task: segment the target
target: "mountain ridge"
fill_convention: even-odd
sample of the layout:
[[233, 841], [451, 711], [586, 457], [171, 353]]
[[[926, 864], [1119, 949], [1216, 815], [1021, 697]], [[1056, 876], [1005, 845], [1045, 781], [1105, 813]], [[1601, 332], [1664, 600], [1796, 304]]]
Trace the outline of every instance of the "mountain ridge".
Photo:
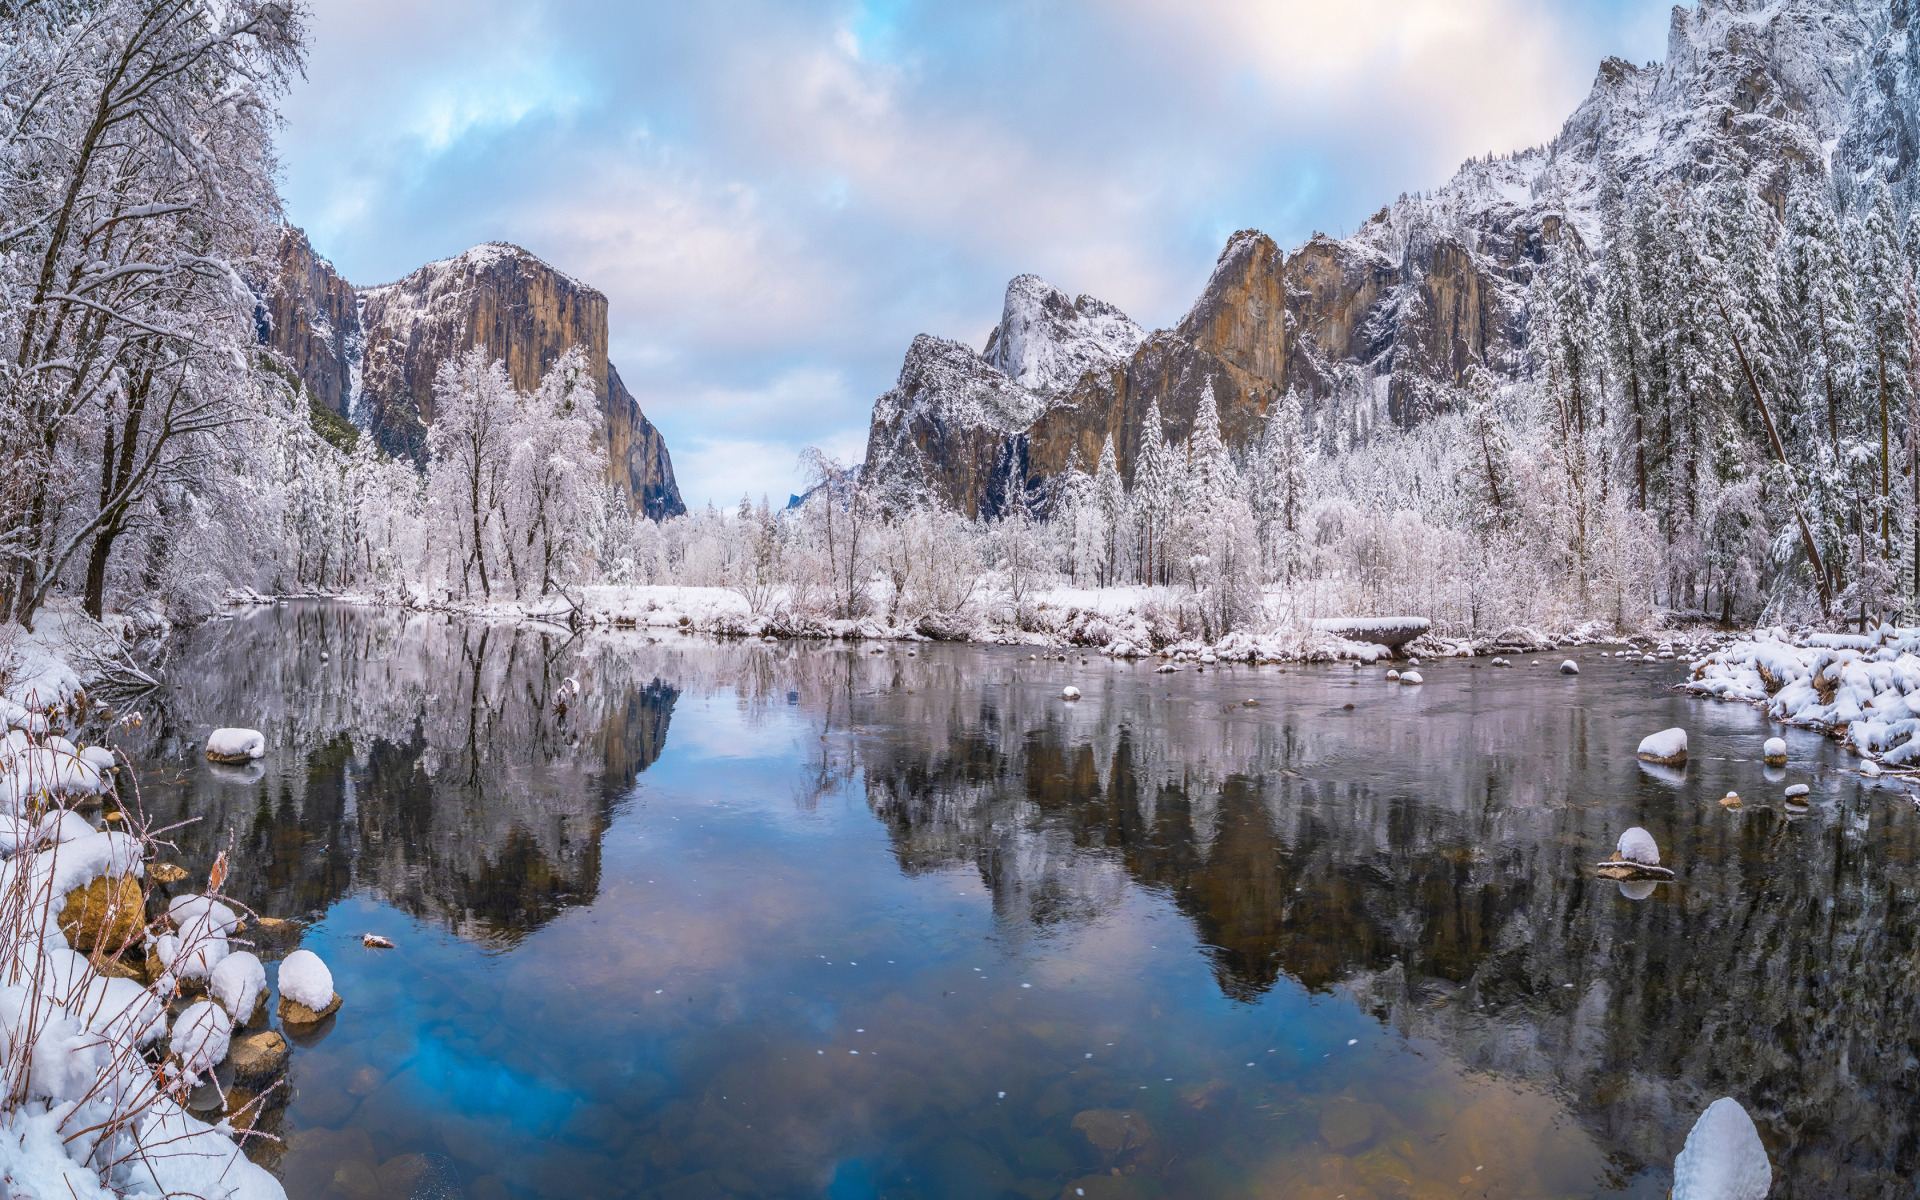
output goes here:
[[[1724, 173], [1739, 172], [1779, 211], [1793, 172], [1828, 168], [1829, 146], [1852, 175], [1890, 157], [1904, 173], [1920, 145], [1920, 116], [1906, 120], [1892, 141], [1862, 132], [1888, 125], [1886, 112], [1911, 113], [1920, 90], [1920, 56], [1904, 34], [1920, 0], [1858, 6], [1849, 0], [1703, 0], [1673, 11], [1666, 62], [1637, 66], [1616, 57], [1601, 61], [1589, 93], [1548, 144], [1507, 156], [1469, 159], [1442, 186], [1388, 203], [1344, 239], [1317, 233], [1288, 254], [1258, 229], [1230, 236], [1201, 295], [1174, 327], [1147, 334], [1124, 362], [1094, 362], [1070, 385], [1056, 384], [1035, 423], [984, 450], [985, 427], [962, 432], [930, 415], [955, 408], [919, 389], [926, 412], [899, 409], [899, 384], [885, 423], [877, 403], [863, 472], [892, 504], [937, 501], [976, 516], [1000, 512], [1008, 481], [1017, 478], [1037, 508], [1048, 507], [1052, 483], [1073, 465], [1090, 471], [1111, 436], [1121, 476], [1130, 481], [1147, 413], [1157, 405], [1170, 441], [1189, 435], [1201, 392], [1212, 381], [1227, 445], [1238, 451], [1259, 435], [1268, 406], [1292, 388], [1322, 433], [1414, 424], [1451, 406], [1467, 371], [1479, 364], [1510, 376], [1525, 370], [1531, 285], [1551, 246], [1567, 238], [1585, 255], [1599, 243], [1598, 200], [1610, 177], [1626, 188], [1701, 186]], [[926, 471], [925, 458], [961, 440], [987, 475]], [[983, 354], [979, 366], [1006, 374]], [[987, 382], [970, 367], [971, 387]]]

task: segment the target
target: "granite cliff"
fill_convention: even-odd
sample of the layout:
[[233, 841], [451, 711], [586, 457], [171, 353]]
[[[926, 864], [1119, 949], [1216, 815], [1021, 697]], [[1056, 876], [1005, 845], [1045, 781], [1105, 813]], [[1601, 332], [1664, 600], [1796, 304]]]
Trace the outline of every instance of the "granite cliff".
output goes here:
[[493, 242], [422, 267], [395, 283], [359, 289], [340, 278], [297, 228], [283, 233], [279, 279], [262, 293], [262, 337], [297, 373], [318, 403], [365, 430], [389, 454], [416, 459], [423, 454], [426, 429], [433, 419], [433, 382], [440, 363], [480, 344], [501, 360], [516, 386], [529, 391], [564, 350], [584, 346], [598, 378], [610, 480], [636, 509], [655, 519], [684, 512], [666, 445], [608, 359], [608, 302], [606, 296], [515, 246]]
[[[1615, 58], [1602, 63], [1590, 93], [1550, 144], [1505, 157], [1471, 160], [1437, 191], [1401, 196], [1344, 239], [1317, 234], [1289, 254], [1256, 229], [1232, 235], [1193, 308], [1170, 330], [1096, 343], [1073, 321], [1060, 319], [1058, 292], [1031, 275], [1010, 283], [1003, 317], [981, 355], [958, 343], [941, 342], [942, 377], [929, 378], [925, 338], [915, 340], [897, 386], [875, 405], [864, 472], [894, 503], [933, 498], [971, 515], [997, 512], [1016, 477], [1043, 509], [1053, 480], [1075, 463], [1090, 470], [1111, 435], [1122, 475], [1130, 481], [1147, 411], [1157, 402], [1169, 440], [1188, 437], [1201, 391], [1212, 379], [1228, 444], [1238, 450], [1259, 434], [1269, 403], [1294, 388], [1328, 444], [1384, 421], [1408, 427], [1451, 405], [1466, 371], [1478, 363], [1509, 375], [1524, 370], [1531, 283], [1553, 245], [1564, 240], [1586, 255], [1599, 246], [1598, 200], [1609, 173], [1627, 188], [1695, 188], [1731, 172], [1778, 206], [1793, 172], [1827, 168], [1851, 175], [1876, 168], [1903, 175], [1920, 147], [1920, 55], [1904, 32], [1920, 0], [1700, 0], [1696, 7], [1674, 9], [1666, 63], [1637, 66]], [[1004, 397], [988, 420], [971, 420], [972, 405], [940, 392], [940, 378], [972, 394], [1020, 389], [1025, 399]], [[1111, 306], [1083, 296], [1071, 308], [1134, 327]], [[1036, 415], [1024, 427], [1008, 429], [1004, 414], [1029, 409]]]

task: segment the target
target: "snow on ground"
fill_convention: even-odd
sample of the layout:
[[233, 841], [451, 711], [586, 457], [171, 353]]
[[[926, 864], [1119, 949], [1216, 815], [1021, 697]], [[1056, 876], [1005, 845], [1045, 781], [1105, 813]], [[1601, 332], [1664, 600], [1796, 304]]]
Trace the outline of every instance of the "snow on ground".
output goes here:
[[[169, 1033], [160, 989], [98, 974], [87, 956], [71, 950], [57, 920], [69, 893], [104, 876], [143, 878], [143, 843], [127, 833], [97, 830], [62, 803], [109, 789], [97, 766], [69, 741], [49, 733], [79, 697], [82, 680], [68, 658], [78, 639], [100, 640], [100, 627], [56, 610], [44, 614], [32, 634], [13, 633], [4, 648], [5, 694], [0, 707], [0, 824], [0, 1062], [25, 1060], [24, 1095], [0, 1097], [0, 1195], [97, 1200], [158, 1200], [164, 1196], [194, 1195], [209, 1200], [284, 1200], [285, 1191], [269, 1172], [248, 1160], [227, 1126], [208, 1125], [185, 1112], [140, 1050]], [[177, 1022], [169, 1042], [193, 1068], [209, 1068], [226, 1053], [227, 1013], [203, 1001]], [[211, 924], [225, 907], [206, 900], [198, 920]]]
[[1920, 679], [1920, 628], [1882, 627], [1868, 634], [1792, 633], [1779, 628], [1756, 631], [1720, 650], [1696, 659], [1687, 688], [1695, 693], [1763, 705], [1771, 716], [1786, 723], [1825, 730], [1862, 754], [1893, 766], [1920, 762]]

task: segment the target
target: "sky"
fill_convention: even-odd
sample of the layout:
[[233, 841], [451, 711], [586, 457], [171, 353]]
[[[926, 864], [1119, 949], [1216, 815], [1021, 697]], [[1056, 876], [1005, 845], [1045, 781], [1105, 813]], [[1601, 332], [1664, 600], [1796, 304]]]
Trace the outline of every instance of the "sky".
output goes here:
[[810, 444], [857, 462], [874, 399], [893, 385], [911, 337], [923, 331], [983, 346], [1013, 275], [1035, 271], [1065, 292], [1107, 299], [1150, 329], [1175, 324], [1193, 302], [1231, 232], [1258, 227], [1289, 248], [1317, 231], [1343, 235], [1398, 195], [1441, 185], [1466, 158], [1545, 143], [1588, 91], [1601, 58], [1664, 59], [1670, 0], [741, 0], [316, 0], [306, 78], [286, 97], [280, 153], [287, 215], [350, 282], [377, 285], [487, 240], [513, 241], [610, 297], [610, 358], [666, 440], [688, 505], [799, 491], [799, 453]]

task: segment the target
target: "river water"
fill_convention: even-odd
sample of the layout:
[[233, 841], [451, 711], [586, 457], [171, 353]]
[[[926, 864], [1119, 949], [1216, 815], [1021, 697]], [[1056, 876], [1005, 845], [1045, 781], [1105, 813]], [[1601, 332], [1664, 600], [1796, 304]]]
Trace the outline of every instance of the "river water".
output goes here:
[[[1903, 788], [1864, 780], [1820, 737], [1790, 729], [1787, 772], [1761, 767], [1762, 714], [1675, 693], [1676, 663], [1615, 662], [1583, 649], [1577, 678], [1544, 665], [1425, 664], [1420, 688], [1346, 665], [1156, 671], [1091, 655], [1042, 662], [1015, 648], [716, 641], [639, 632], [582, 635], [325, 605], [277, 605], [192, 630], [170, 648], [167, 690], [143, 701], [141, 804], [161, 822], [196, 818], [173, 836], [196, 878], [229, 845], [238, 867], [228, 889], [263, 915], [310, 921], [304, 943], [330, 963], [344, 1008], [295, 1050], [287, 1094], [253, 1153], [281, 1174], [293, 1199], [405, 1197], [428, 1161], [470, 1197], [1346, 1197], [1666, 1196], [1673, 1157], [1705, 1104], [1731, 1094], [1753, 1113], [1775, 1166], [1775, 1196], [1912, 1196], [1916, 1166], [1920, 817]], [[1650, 829], [1680, 878], [1640, 900], [1590, 870], [1631, 824]], [[257, 725], [272, 748], [255, 769], [215, 768], [198, 751], [212, 726]], [[1641, 736], [1676, 723], [1690, 730], [1694, 759], [1684, 774], [1645, 769], [1633, 757]], [[1790, 816], [1778, 797], [1788, 782], [1811, 783], [1813, 804]], [[398, 950], [363, 949], [365, 931], [394, 938]]]

